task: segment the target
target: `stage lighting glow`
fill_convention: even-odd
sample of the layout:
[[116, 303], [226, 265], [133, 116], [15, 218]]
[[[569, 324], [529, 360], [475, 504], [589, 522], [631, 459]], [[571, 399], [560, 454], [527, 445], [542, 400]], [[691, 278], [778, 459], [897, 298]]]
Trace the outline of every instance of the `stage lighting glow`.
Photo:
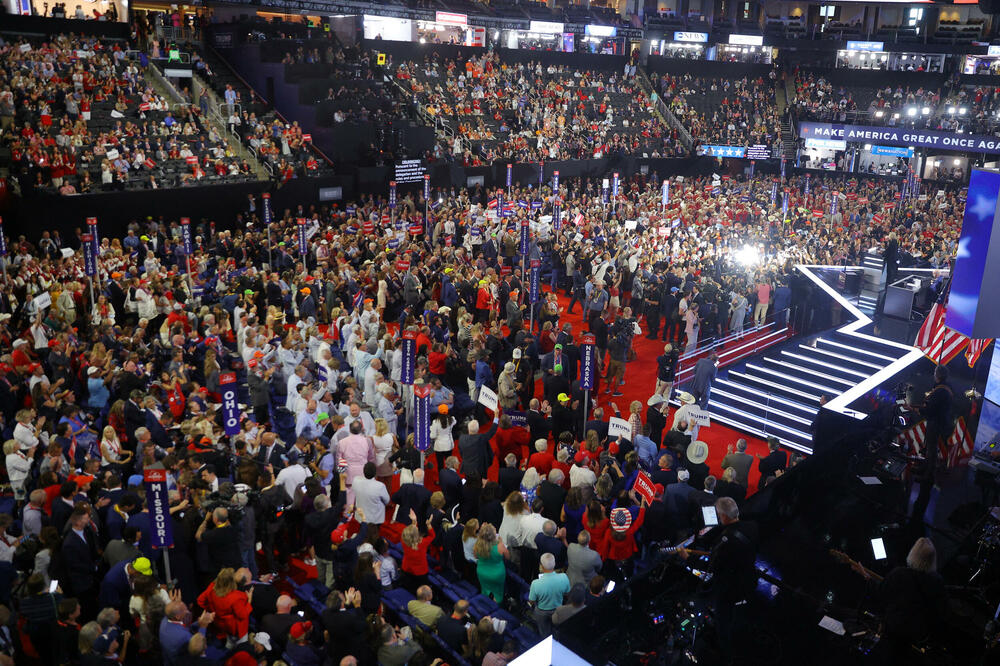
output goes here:
[[738, 250], [735, 255], [736, 261], [742, 265], [747, 266], [753, 265], [759, 263], [760, 257], [758, 250], [754, 247], [749, 245], [744, 245], [742, 249]]

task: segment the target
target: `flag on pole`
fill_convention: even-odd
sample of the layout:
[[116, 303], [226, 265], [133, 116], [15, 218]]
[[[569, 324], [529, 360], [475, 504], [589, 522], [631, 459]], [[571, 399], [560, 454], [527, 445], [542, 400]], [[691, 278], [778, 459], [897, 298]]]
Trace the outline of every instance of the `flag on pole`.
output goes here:
[[913, 345], [918, 348], [931, 360], [937, 364], [947, 365], [965, 348], [969, 341], [967, 337], [946, 327], [944, 321], [947, 307], [936, 301], [921, 327]]
[[[974, 442], [966, 425], [964, 417], [959, 417], [956, 422], [954, 430], [946, 440], [938, 443], [940, 456], [949, 468], [967, 463], [973, 454]], [[922, 420], [912, 427], [902, 432], [897, 438], [896, 442], [910, 453], [917, 455], [924, 455], [924, 441], [926, 434], [926, 421]]]
[[981, 355], [993, 341], [993, 339], [970, 339], [965, 354], [969, 367], [973, 368]]

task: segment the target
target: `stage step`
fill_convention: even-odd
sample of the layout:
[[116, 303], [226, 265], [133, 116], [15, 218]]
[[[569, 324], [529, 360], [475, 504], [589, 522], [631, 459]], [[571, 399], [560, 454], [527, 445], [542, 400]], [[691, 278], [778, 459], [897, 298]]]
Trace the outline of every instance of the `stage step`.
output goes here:
[[807, 367], [814, 367], [824, 372], [832, 373], [842, 378], [857, 382], [869, 376], [867, 373], [857, 371], [832, 362], [815, 357], [788, 350], [782, 350], [781, 355], [789, 359], [791, 363], [803, 364]]

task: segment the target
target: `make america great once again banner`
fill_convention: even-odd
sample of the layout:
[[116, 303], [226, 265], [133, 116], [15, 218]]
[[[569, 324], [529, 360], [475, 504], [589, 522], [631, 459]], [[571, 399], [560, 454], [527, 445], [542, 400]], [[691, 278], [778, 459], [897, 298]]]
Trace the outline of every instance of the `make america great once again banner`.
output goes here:
[[868, 142], [904, 146], [917, 146], [995, 154], [1000, 154], [1000, 137], [985, 135], [974, 135], [899, 127], [848, 125], [808, 122], [799, 122], [799, 133], [802, 138], [825, 138], [859, 142]]

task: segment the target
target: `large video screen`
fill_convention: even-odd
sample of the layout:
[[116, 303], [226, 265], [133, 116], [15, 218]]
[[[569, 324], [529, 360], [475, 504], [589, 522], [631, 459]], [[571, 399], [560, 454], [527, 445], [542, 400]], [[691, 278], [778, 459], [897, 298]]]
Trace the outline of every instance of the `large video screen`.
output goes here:
[[977, 170], [973, 170], [971, 174], [962, 228], [952, 278], [945, 323], [950, 328], [972, 338], [996, 337], [1000, 331], [1000, 308], [994, 298], [988, 298], [981, 303], [980, 292], [987, 271], [995, 271], [988, 261], [991, 247], [991, 238], [996, 229], [997, 221], [996, 211], [1000, 184], [1000, 173]]

